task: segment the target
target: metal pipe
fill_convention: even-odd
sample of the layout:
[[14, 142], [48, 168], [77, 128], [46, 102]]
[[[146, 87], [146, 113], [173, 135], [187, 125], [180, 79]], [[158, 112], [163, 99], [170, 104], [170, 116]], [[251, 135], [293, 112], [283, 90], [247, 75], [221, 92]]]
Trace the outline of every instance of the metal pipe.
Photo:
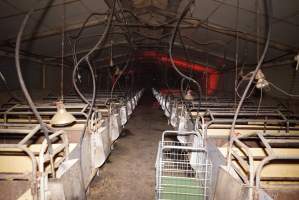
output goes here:
[[35, 125], [37, 126], [27, 134], [18, 144], [23, 145], [27, 143], [41, 128], [42, 127], [38, 124], [39, 125]]

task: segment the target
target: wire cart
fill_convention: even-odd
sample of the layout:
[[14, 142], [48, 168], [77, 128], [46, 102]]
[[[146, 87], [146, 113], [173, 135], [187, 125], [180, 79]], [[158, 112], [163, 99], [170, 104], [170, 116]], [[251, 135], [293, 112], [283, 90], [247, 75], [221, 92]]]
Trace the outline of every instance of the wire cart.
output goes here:
[[[211, 182], [211, 162], [209, 161], [207, 151], [204, 146], [202, 137], [196, 132], [164, 131], [162, 135], [162, 141], [160, 141], [156, 160], [156, 200], [207, 200], [209, 195], [209, 186]], [[192, 138], [190, 143], [181, 143], [177, 141], [171, 140], [171, 138], [166, 136], [178, 136], [178, 135]]]

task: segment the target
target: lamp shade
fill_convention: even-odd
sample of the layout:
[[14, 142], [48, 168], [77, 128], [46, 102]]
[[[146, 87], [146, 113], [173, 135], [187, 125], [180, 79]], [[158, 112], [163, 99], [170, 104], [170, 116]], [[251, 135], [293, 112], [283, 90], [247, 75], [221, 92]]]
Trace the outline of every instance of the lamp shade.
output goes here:
[[192, 91], [190, 90], [188, 90], [186, 95], [184, 96], [185, 100], [194, 100], [194, 98], [192, 94]]
[[256, 84], [256, 88], [257, 88], [261, 89], [269, 86], [269, 82], [267, 80], [263, 79], [258, 79], [257, 83]]
[[54, 115], [50, 121], [50, 124], [54, 126], [58, 126], [61, 127], [69, 125], [75, 122], [76, 120], [76, 118], [70, 113], [65, 110], [63, 102], [59, 101], [61, 102], [57, 102], [57, 111], [55, 115]]

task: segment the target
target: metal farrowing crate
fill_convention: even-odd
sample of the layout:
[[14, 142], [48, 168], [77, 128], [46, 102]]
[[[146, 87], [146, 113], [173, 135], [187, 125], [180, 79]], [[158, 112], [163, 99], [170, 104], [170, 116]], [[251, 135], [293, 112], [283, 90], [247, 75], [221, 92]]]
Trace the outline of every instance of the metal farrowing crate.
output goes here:
[[[207, 200], [209, 195], [209, 186], [211, 182], [211, 166], [206, 149], [204, 147], [202, 137], [196, 132], [165, 131], [162, 135], [162, 140], [159, 144], [159, 148], [157, 153], [156, 166], [156, 200]], [[182, 137], [182, 135], [190, 138], [187, 140], [194, 142], [182, 143], [169, 139], [168, 135], [172, 135]]]

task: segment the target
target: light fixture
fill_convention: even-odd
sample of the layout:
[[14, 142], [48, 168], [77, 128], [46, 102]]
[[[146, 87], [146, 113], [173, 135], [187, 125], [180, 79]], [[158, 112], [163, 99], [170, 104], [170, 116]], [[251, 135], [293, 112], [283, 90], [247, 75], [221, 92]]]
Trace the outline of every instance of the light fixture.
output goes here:
[[296, 71], [298, 71], [299, 65], [299, 52], [294, 58], [295, 61], [297, 62], [296, 67]]
[[77, 120], [76, 119], [71, 113], [67, 112], [65, 108], [63, 103], [64, 95], [64, 53], [65, 27], [65, 9], [63, 6], [63, 11], [62, 15], [63, 19], [62, 18], [63, 23], [62, 28], [61, 49], [61, 75], [60, 86], [61, 92], [60, 90], [61, 96], [61, 100], [56, 103], [57, 109], [57, 111], [50, 121], [50, 124], [53, 126], [61, 127], [69, 125], [75, 122]]
[[194, 100], [194, 98], [192, 94], [192, 90], [188, 90], [185, 96], [184, 95], [185, 100]]
[[57, 112], [56, 113], [52, 118], [50, 121], [50, 124], [53, 126], [61, 127], [69, 125], [75, 122], [76, 120], [76, 119], [71, 113], [67, 112], [62, 101], [58, 101], [56, 104], [57, 108]]
[[265, 76], [261, 70], [259, 69], [255, 77], [256, 81], [257, 80], [256, 84], [256, 88], [261, 89], [262, 89], [269, 86], [269, 82], [265, 79]]
[[121, 69], [120, 71], [119, 67], [116, 67], [116, 69], [114, 73], [115, 76], [117, 76], [121, 74]]
[[114, 66], [114, 63], [112, 58], [111, 56], [109, 64], [111, 68], [112, 67]]
[[113, 67], [114, 66], [113, 57], [113, 42], [111, 39], [111, 45], [110, 58], [110, 64], [109, 62], [110, 67]]

